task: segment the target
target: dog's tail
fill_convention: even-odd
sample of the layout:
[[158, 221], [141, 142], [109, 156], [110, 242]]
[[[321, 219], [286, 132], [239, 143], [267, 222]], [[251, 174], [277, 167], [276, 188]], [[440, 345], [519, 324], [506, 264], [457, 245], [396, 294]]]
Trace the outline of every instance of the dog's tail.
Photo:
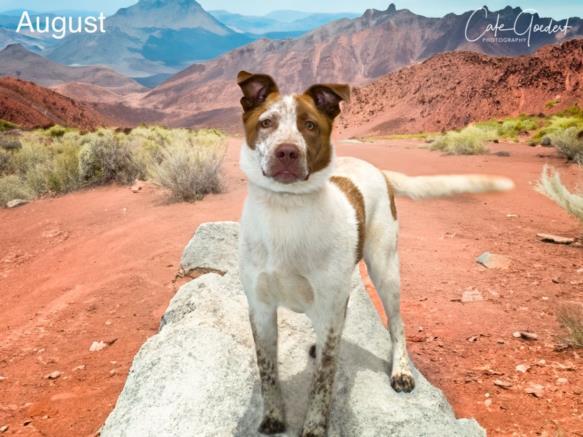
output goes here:
[[417, 199], [444, 197], [465, 193], [475, 193], [509, 191], [515, 186], [512, 180], [504, 177], [480, 175], [458, 175], [436, 176], [419, 176], [413, 177], [400, 173], [389, 171], [383, 171], [384, 174], [392, 184], [396, 195]]

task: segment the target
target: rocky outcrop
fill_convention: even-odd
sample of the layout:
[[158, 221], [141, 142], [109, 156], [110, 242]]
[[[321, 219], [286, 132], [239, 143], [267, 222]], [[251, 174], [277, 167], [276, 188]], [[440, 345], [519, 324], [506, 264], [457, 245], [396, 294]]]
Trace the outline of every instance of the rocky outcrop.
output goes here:
[[[238, 224], [225, 222], [202, 225], [185, 250], [182, 260], [183, 270], [208, 272], [181, 287], [166, 310], [160, 332], [146, 342], [135, 358], [123, 391], [101, 431], [101, 437], [125, 436], [254, 436], [260, 419], [262, 405], [252, 337], [247, 314], [247, 303], [238, 279], [237, 245]], [[365, 292], [359, 277], [355, 274], [342, 345], [330, 429], [330, 436], [483, 436], [486, 432], [472, 419], [456, 419], [444, 395], [416, 371], [417, 386], [411, 394], [398, 394], [391, 389], [387, 373], [390, 344], [387, 334]], [[280, 368], [291, 436], [297, 435], [304, 415], [313, 365], [307, 353], [314, 337], [306, 316], [280, 310]]]

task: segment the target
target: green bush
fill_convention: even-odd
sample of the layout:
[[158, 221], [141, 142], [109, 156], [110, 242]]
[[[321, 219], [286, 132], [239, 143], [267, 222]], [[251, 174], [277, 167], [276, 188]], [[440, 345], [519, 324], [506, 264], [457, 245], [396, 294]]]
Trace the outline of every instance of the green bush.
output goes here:
[[0, 176], [0, 206], [5, 207], [7, 202], [16, 199], [31, 199], [34, 195], [29, 188], [26, 183], [21, 180], [18, 176], [14, 175]]
[[486, 146], [486, 142], [490, 141], [496, 138], [496, 134], [493, 129], [473, 126], [469, 126], [459, 131], [450, 131], [437, 137], [431, 144], [431, 150], [438, 150], [447, 154], [464, 155], [482, 154], [489, 152]]
[[140, 168], [133, 158], [132, 152], [126, 143], [119, 142], [118, 137], [109, 132], [102, 135], [97, 134], [91, 137], [81, 149], [79, 156], [79, 173], [81, 180], [85, 183], [93, 185], [110, 183], [114, 181], [123, 184], [131, 184], [136, 178], [144, 173], [144, 169]]
[[50, 137], [57, 138], [63, 137], [69, 130], [68, 128], [58, 125], [54, 125], [46, 130], [47, 133]]
[[13, 172], [12, 169], [12, 153], [3, 149], [0, 148], [0, 176]]
[[554, 145], [561, 155], [572, 161], [583, 164], [583, 128], [571, 127], [562, 131], [558, 131], [550, 135], [551, 144]]
[[15, 124], [5, 120], [1, 119], [0, 120], [0, 132], [7, 131], [5, 130], [10, 130], [18, 128], [19, 127]]
[[206, 194], [222, 192], [220, 173], [220, 168], [224, 154], [224, 148], [217, 145], [215, 137], [215, 145], [203, 145], [186, 142], [176, 143], [163, 148], [161, 152], [162, 160], [152, 165], [149, 170], [149, 174], [155, 183], [170, 190], [176, 200], [193, 201], [202, 199]]

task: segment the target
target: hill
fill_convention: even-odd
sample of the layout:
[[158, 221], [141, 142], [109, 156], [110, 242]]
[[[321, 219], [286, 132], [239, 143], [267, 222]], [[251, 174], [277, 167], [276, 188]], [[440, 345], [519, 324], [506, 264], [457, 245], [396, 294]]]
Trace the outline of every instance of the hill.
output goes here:
[[544, 47], [532, 55], [516, 57], [492, 57], [472, 52], [456, 52], [441, 54], [423, 62], [387, 75], [363, 87], [353, 89], [351, 103], [345, 107], [338, 124], [341, 131], [355, 135], [368, 133], [379, 134], [437, 131], [462, 127], [472, 121], [527, 113], [532, 114], [553, 112], [583, 102], [583, 38], [558, 45]]
[[0, 82], [0, 118], [26, 128], [43, 127], [55, 124], [81, 128], [92, 128], [102, 125], [107, 124], [108, 120], [97, 112], [89, 105], [77, 102], [48, 89], [39, 86], [32, 83], [9, 77], [1, 77]]

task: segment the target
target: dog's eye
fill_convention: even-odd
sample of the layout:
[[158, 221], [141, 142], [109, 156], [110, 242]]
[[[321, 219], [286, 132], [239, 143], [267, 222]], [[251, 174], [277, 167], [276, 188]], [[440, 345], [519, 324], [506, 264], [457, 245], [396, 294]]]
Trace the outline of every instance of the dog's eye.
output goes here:
[[313, 122], [309, 120], [305, 122], [305, 126], [308, 130], [312, 131], [316, 129], [316, 124]]
[[270, 119], [263, 119], [265, 120], [261, 120], [260, 123], [261, 128], [265, 128], [263, 129], [270, 128], [272, 125], [272, 120]]

